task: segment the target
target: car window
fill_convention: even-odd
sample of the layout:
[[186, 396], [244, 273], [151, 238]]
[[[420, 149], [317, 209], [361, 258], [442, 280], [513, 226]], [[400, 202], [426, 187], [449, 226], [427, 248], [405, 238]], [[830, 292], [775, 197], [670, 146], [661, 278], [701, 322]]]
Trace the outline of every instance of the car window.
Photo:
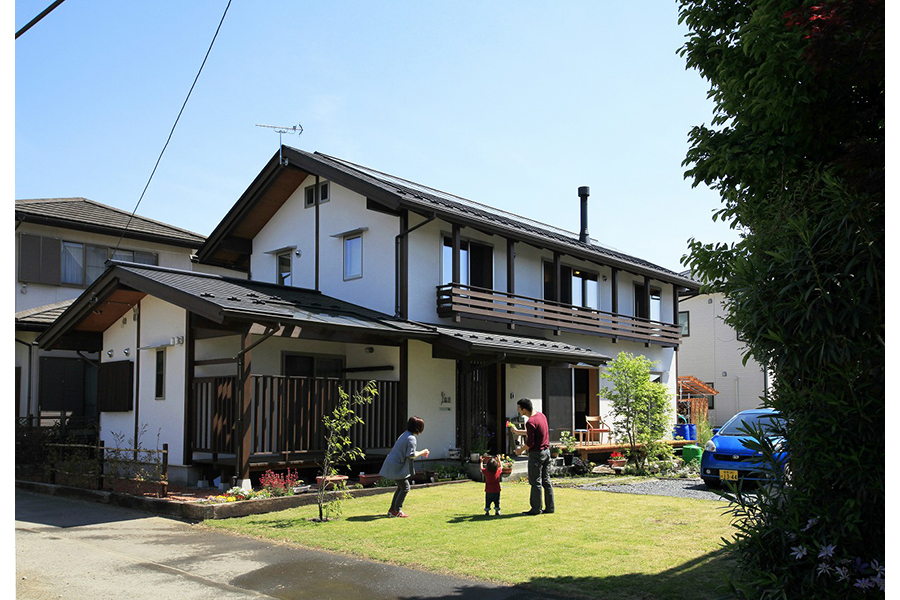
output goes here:
[[725, 435], [734, 436], [745, 435], [748, 428], [752, 430], [760, 428], [768, 435], [783, 429], [783, 421], [778, 414], [749, 414], [747, 415], [737, 415], [728, 422], [719, 430], [718, 435]]

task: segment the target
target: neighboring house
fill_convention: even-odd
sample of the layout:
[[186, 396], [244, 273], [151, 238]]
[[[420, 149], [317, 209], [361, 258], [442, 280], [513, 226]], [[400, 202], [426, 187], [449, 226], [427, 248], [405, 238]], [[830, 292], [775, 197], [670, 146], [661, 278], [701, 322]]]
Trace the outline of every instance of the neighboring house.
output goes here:
[[[724, 295], [719, 293], [698, 295], [682, 300], [679, 307], [679, 322], [682, 326], [682, 343], [679, 352], [679, 376], [693, 376], [719, 392], [713, 396], [709, 396], [709, 421], [712, 426], [720, 426], [738, 412], [761, 407], [769, 382], [765, 369], [750, 356], [743, 365], [746, 346], [738, 337], [736, 331], [725, 323]], [[681, 274], [689, 277], [689, 270]]]
[[386, 453], [412, 413], [427, 422], [422, 439], [434, 459], [447, 458], [457, 447], [467, 451], [477, 426], [488, 427], [493, 451], [506, 449], [505, 420], [514, 414], [517, 399], [531, 397], [548, 417], [555, 439], [562, 430], [583, 427], [586, 415], [605, 415], [609, 408], [598, 398], [599, 368], [622, 350], [646, 355], [657, 364], [654, 376], [676, 393], [676, 351], [682, 341], [677, 321], [679, 294], [699, 288], [693, 280], [653, 264], [595, 244], [586, 234], [587, 188], [580, 188], [583, 221], [578, 235], [329, 156], [284, 147], [267, 164], [197, 252], [202, 264], [244, 270], [247, 280], [154, 266], [114, 263], [37, 341], [50, 348], [75, 331], [101, 344], [101, 431], [107, 441], [112, 432], [146, 432], [142, 445], [169, 444], [170, 481], [192, 482], [219, 474], [249, 486], [251, 474], [269, 468], [312, 467], [322, 453], [322, 414], [331, 408], [339, 385], [350, 391], [374, 378], [380, 393], [354, 432], [354, 440], [373, 456]]
[[205, 237], [179, 228], [125, 212], [84, 198], [16, 199], [15, 321], [16, 337], [15, 367], [16, 417], [46, 424], [54, 422], [64, 413], [71, 420], [97, 420], [96, 393], [100, 345], [75, 332], [70, 333], [52, 350], [38, 350], [33, 342], [72, 302], [103, 273], [108, 259], [191, 270], [191, 256], [205, 242]]

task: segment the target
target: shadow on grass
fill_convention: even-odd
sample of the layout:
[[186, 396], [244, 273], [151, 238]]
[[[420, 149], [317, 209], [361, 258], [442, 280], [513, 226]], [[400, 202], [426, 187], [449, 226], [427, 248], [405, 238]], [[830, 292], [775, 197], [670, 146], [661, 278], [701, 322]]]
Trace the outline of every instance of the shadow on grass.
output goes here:
[[455, 524], [473, 522], [484, 521], [503, 520], [513, 518], [531, 518], [531, 515], [526, 515], [521, 512], [512, 512], [508, 513], [503, 513], [500, 515], [486, 515], [482, 513], [478, 513], [470, 515], [458, 516], [452, 518], [447, 521], [450, 524]]
[[[587, 577], [534, 577], [524, 584], [502, 588], [475, 585], [460, 587], [451, 594], [419, 596], [397, 596], [403, 600], [467, 600], [471, 599], [512, 600], [560, 600], [565, 598], [599, 600], [734, 600], [725, 579], [733, 566], [733, 560], [723, 548], [703, 556], [696, 558], [654, 575], [630, 574], [611, 576], [598, 575]], [[597, 571], [602, 574], [603, 565], [598, 564]]]

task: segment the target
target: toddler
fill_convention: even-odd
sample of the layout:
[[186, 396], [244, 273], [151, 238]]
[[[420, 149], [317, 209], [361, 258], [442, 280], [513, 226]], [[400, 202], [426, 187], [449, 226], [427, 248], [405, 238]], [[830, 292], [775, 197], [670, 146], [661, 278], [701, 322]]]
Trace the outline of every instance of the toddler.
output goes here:
[[490, 457], [485, 464], [483, 459], [481, 470], [485, 481], [485, 507], [484, 511], [486, 516], [490, 514], [490, 507], [493, 502], [496, 516], [501, 515], [500, 506], [500, 496], [501, 488], [500, 484], [501, 472], [501, 467], [499, 461], [496, 457]]

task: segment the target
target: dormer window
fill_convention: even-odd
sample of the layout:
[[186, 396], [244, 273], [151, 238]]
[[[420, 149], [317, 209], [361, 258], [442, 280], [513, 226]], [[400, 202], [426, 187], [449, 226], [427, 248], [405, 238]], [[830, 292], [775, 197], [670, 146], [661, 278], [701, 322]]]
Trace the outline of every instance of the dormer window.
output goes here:
[[[305, 196], [304, 207], [309, 208], [316, 205], [316, 199], [315, 194], [316, 186], [312, 185], [305, 188]], [[327, 203], [330, 199], [330, 195], [329, 182], [320, 182], [318, 186], [319, 192], [319, 204]]]

